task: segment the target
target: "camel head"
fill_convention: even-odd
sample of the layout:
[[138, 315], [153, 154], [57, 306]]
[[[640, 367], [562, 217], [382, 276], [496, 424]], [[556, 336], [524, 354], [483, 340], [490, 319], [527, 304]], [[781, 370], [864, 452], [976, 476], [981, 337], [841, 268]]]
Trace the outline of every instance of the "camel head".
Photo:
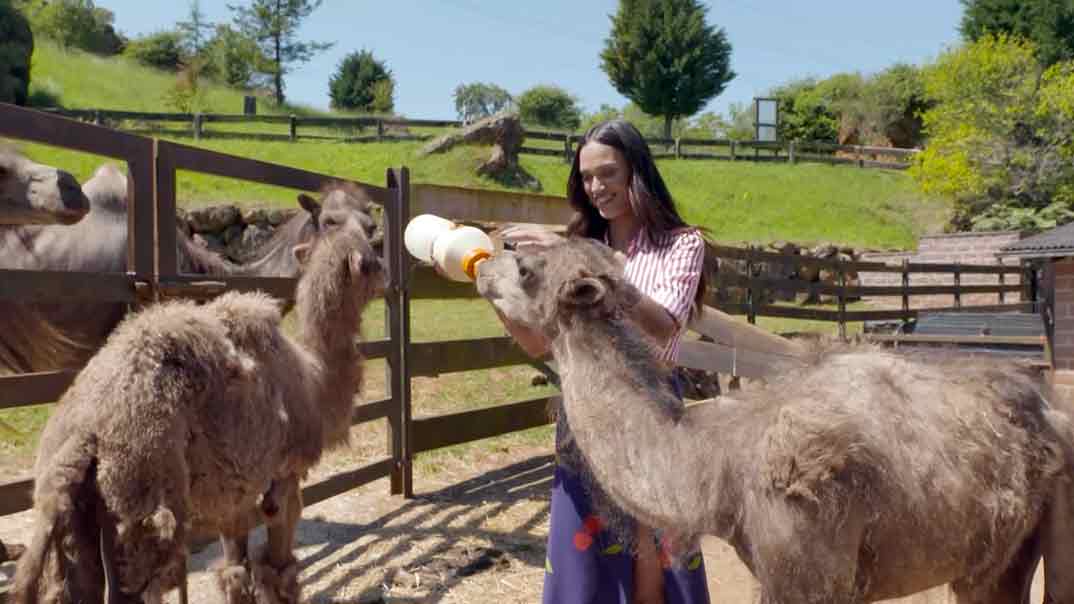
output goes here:
[[38, 224], [72, 224], [80, 220], [89, 210], [89, 203], [77, 180], [68, 172], [33, 162], [11, 149], [0, 148], [0, 224], [15, 225]]
[[573, 238], [541, 251], [525, 253], [504, 251], [477, 265], [477, 290], [510, 320], [554, 338], [563, 323], [569, 324], [575, 317], [610, 318], [618, 315], [621, 310], [638, 302], [640, 293], [622, 278], [622, 258], [609, 247], [587, 238]]
[[297, 244], [291, 249], [303, 274], [317, 273], [340, 284], [343, 289], [339, 295], [363, 301], [367, 301], [382, 294], [385, 286], [385, 272], [381, 259], [370, 244], [366, 222], [373, 222], [369, 215], [361, 214], [365, 221], [356, 215], [340, 215], [338, 221], [327, 222], [322, 215], [321, 235], [312, 241]]
[[309, 213], [313, 226], [317, 232], [329, 231], [351, 219], [356, 220], [358, 224], [365, 232], [367, 238], [372, 238], [377, 226], [372, 214], [373, 202], [365, 191], [352, 183], [334, 182], [326, 186], [322, 192], [320, 202], [307, 194], [299, 194], [298, 204]]

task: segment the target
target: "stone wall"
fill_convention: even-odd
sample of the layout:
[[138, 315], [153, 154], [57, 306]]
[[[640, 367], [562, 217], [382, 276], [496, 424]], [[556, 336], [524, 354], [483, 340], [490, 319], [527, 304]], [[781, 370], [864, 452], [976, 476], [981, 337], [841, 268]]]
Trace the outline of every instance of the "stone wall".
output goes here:
[[219, 253], [234, 262], [245, 262], [250, 252], [271, 238], [276, 228], [302, 210], [290, 208], [286, 209], [240, 208], [230, 205], [220, 205], [188, 210], [177, 210], [177, 226], [197, 243]]

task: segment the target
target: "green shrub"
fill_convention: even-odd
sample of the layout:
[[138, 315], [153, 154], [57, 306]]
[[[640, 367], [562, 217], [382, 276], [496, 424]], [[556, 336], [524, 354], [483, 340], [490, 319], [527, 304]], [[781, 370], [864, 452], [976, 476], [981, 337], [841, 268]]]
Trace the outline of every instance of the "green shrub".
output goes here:
[[12, 103], [24, 106], [27, 102], [30, 79], [31, 60], [34, 44], [32, 32], [28, 20], [6, 0], [0, 0], [0, 102]]
[[331, 78], [329, 84], [329, 95], [333, 109], [354, 110], [372, 113], [376, 112], [387, 113], [393, 111], [394, 82], [390, 71], [383, 62], [375, 58], [371, 51], [363, 50], [348, 54], [338, 66], [336, 72]]
[[96, 6], [92, 0], [33, 0], [24, 4], [26, 13], [31, 16], [31, 25], [34, 31], [55, 41], [63, 48], [76, 48], [103, 55], [113, 55], [122, 52], [126, 42], [113, 28], [114, 16], [111, 11]]
[[147, 66], [170, 71], [177, 71], [183, 63], [183, 37], [178, 31], [161, 31], [131, 40], [126, 47], [124, 54]]
[[517, 102], [521, 120], [525, 123], [547, 128], [554, 128], [574, 131], [580, 126], [582, 113], [575, 98], [558, 86], [550, 85], [537, 85], [525, 91], [517, 97]]

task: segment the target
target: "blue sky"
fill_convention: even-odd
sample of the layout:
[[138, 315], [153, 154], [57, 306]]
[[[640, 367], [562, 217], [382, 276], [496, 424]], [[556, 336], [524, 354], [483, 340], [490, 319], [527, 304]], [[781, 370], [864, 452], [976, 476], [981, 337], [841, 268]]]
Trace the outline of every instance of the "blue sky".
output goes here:
[[[610, 84], [600, 68], [599, 55], [610, 27], [609, 15], [615, 12], [618, 0], [391, 0], [328, 0], [303, 24], [303, 38], [337, 42], [334, 48], [301, 66], [286, 78], [286, 93], [291, 101], [323, 108], [328, 106], [327, 81], [345, 54], [365, 48], [387, 64], [396, 78], [396, 112], [414, 119], [454, 119], [452, 92], [458, 84], [479, 81], [496, 83], [516, 95], [534, 84], [555, 83], [577, 97], [585, 110], [594, 111], [603, 103], [620, 106], [628, 102]], [[957, 43], [961, 6], [957, 0], [717, 0], [707, 1], [709, 23], [724, 28], [732, 45], [732, 67], [738, 75], [721, 95], [710, 102], [706, 110], [724, 113], [731, 102], [747, 103], [779, 83], [804, 76], [825, 76], [842, 71], [874, 72], [900, 61], [918, 64], [932, 60], [942, 49]], [[171, 27], [189, 11], [186, 0], [97, 0], [98, 5], [114, 11], [117, 28], [129, 36]], [[230, 21], [231, 15], [224, 0], [201, 0], [202, 9], [212, 21]]]

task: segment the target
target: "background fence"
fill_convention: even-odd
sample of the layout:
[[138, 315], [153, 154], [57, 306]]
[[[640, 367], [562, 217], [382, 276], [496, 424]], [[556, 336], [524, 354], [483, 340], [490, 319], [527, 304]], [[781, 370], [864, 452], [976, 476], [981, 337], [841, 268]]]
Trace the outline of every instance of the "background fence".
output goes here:
[[[264, 115], [138, 112], [86, 109], [49, 109], [48, 112], [102, 125], [111, 124], [135, 133], [192, 137], [196, 140], [203, 138], [249, 138], [280, 141], [315, 140], [331, 140], [348, 143], [412, 140], [428, 140], [437, 136], [442, 129], [462, 127], [462, 122], [450, 120], [414, 120], [373, 117], [311, 117], [292, 115]], [[783, 142], [737, 141], [726, 139], [680, 138], [673, 139], [649, 138], [657, 158], [704, 159], [735, 161], [817, 162], [855, 165], [866, 168], [904, 169], [909, 166], [908, 160], [920, 150], [856, 145], [842, 145], [826, 142]], [[580, 137], [579, 133], [526, 130], [526, 140], [538, 142], [521, 148], [521, 153], [563, 157], [569, 162]], [[259, 131], [226, 129], [228, 124], [257, 124], [277, 127]]]
[[[450, 218], [490, 222], [566, 223], [571, 212], [565, 198], [411, 183], [406, 168], [388, 170], [385, 187], [356, 182], [385, 210], [384, 256], [389, 270], [385, 317], [388, 338], [362, 344], [368, 358], [386, 358], [389, 397], [355, 407], [353, 423], [385, 419], [390, 427], [386, 455], [361, 467], [342, 472], [304, 488], [305, 502], [312, 503], [390, 475], [392, 494], [413, 495], [411, 468], [414, 454], [548, 424], [548, 407], [554, 397], [544, 396], [455, 413], [413, 418], [411, 403], [412, 378], [530, 363], [508, 336], [432, 342], [411, 342], [410, 306], [413, 299], [477, 297], [472, 285], [444, 280], [427, 267], [416, 265], [402, 246], [402, 232], [411, 215], [429, 212]], [[212, 296], [229, 289], [264, 290], [284, 299], [293, 297], [294, 279], [196, 277], [179, 274], [175, 254], [175, 172], [189, 170], [313, 192], [331, 178], [325, 175], [138, 136], [35, 111], [0, 104], [0, 135], [107, 156], [126, 162], [131, 173], [129, 272], [110, 275], [0, 271], [0, 298], [29, 301], [60, 298], [126, 302], [134, 307], [172, 296]], [[723, 259], [746, 262], [745, 278], [721, 281], [710, 293], [710, 303], [720, 299], [720, 288], [741, 287], [749, 292], [745, 304], [722, 304], [723, 311], [745, 314], [751, 323], [760, 315], [837, 321], [843, 333], [848, 322], [885, 318], [908, 319], [920, 311], [909, 304], [915, 295], [952, 294], [955, 308], [964, 311], [988, 309], [1032, 310], [1032, 303], [1004, 304], [1004, 295], [1027, 291], [1023, 278], [1008, 285], [1002, 276], [1021, 273], [1020, 267], [854, 263], [781, 255], [740, 248], [717, 247], [714, 252]], [[736, 353], [735, 344], [758, 334], [758, 329], [744, 322], [720, 320], [721, 310], [709, 308], [690, 327], [696, 333], [682, 344], [679, 366], [751, 377], [764, 375], [773, 364], [790, 353], [776, 338], [759, 339], [749, 359]], [[56, 401], [76, 374], [74, 369], [43, 374], [0, 377], [0, 409]], [[838, 286], [751, 276], [754, 263], [811, 263], [839, 273]], [[830, 294], [838, 299], [838, 311], [755, 303], [766, 288]], [[0, 483], [0, 517], [30, 508], [32, 481]], [[851, 271], [901, 271], [904, 285], [896, 287], [854, 287], [846, 282]], [[846, 302], [854, 296], [900, 296], [904, 307], [896, 311], [847, 311]], [[954, 286], [909, 286], [911, 272], [953, 272]], [[997, 293], [999, 306], [961, 307], [960, 295], [968, 293]], [[996, 274], [1002, 280], [996, 285], [960, 285], [959, 275], [973, 272]]]

